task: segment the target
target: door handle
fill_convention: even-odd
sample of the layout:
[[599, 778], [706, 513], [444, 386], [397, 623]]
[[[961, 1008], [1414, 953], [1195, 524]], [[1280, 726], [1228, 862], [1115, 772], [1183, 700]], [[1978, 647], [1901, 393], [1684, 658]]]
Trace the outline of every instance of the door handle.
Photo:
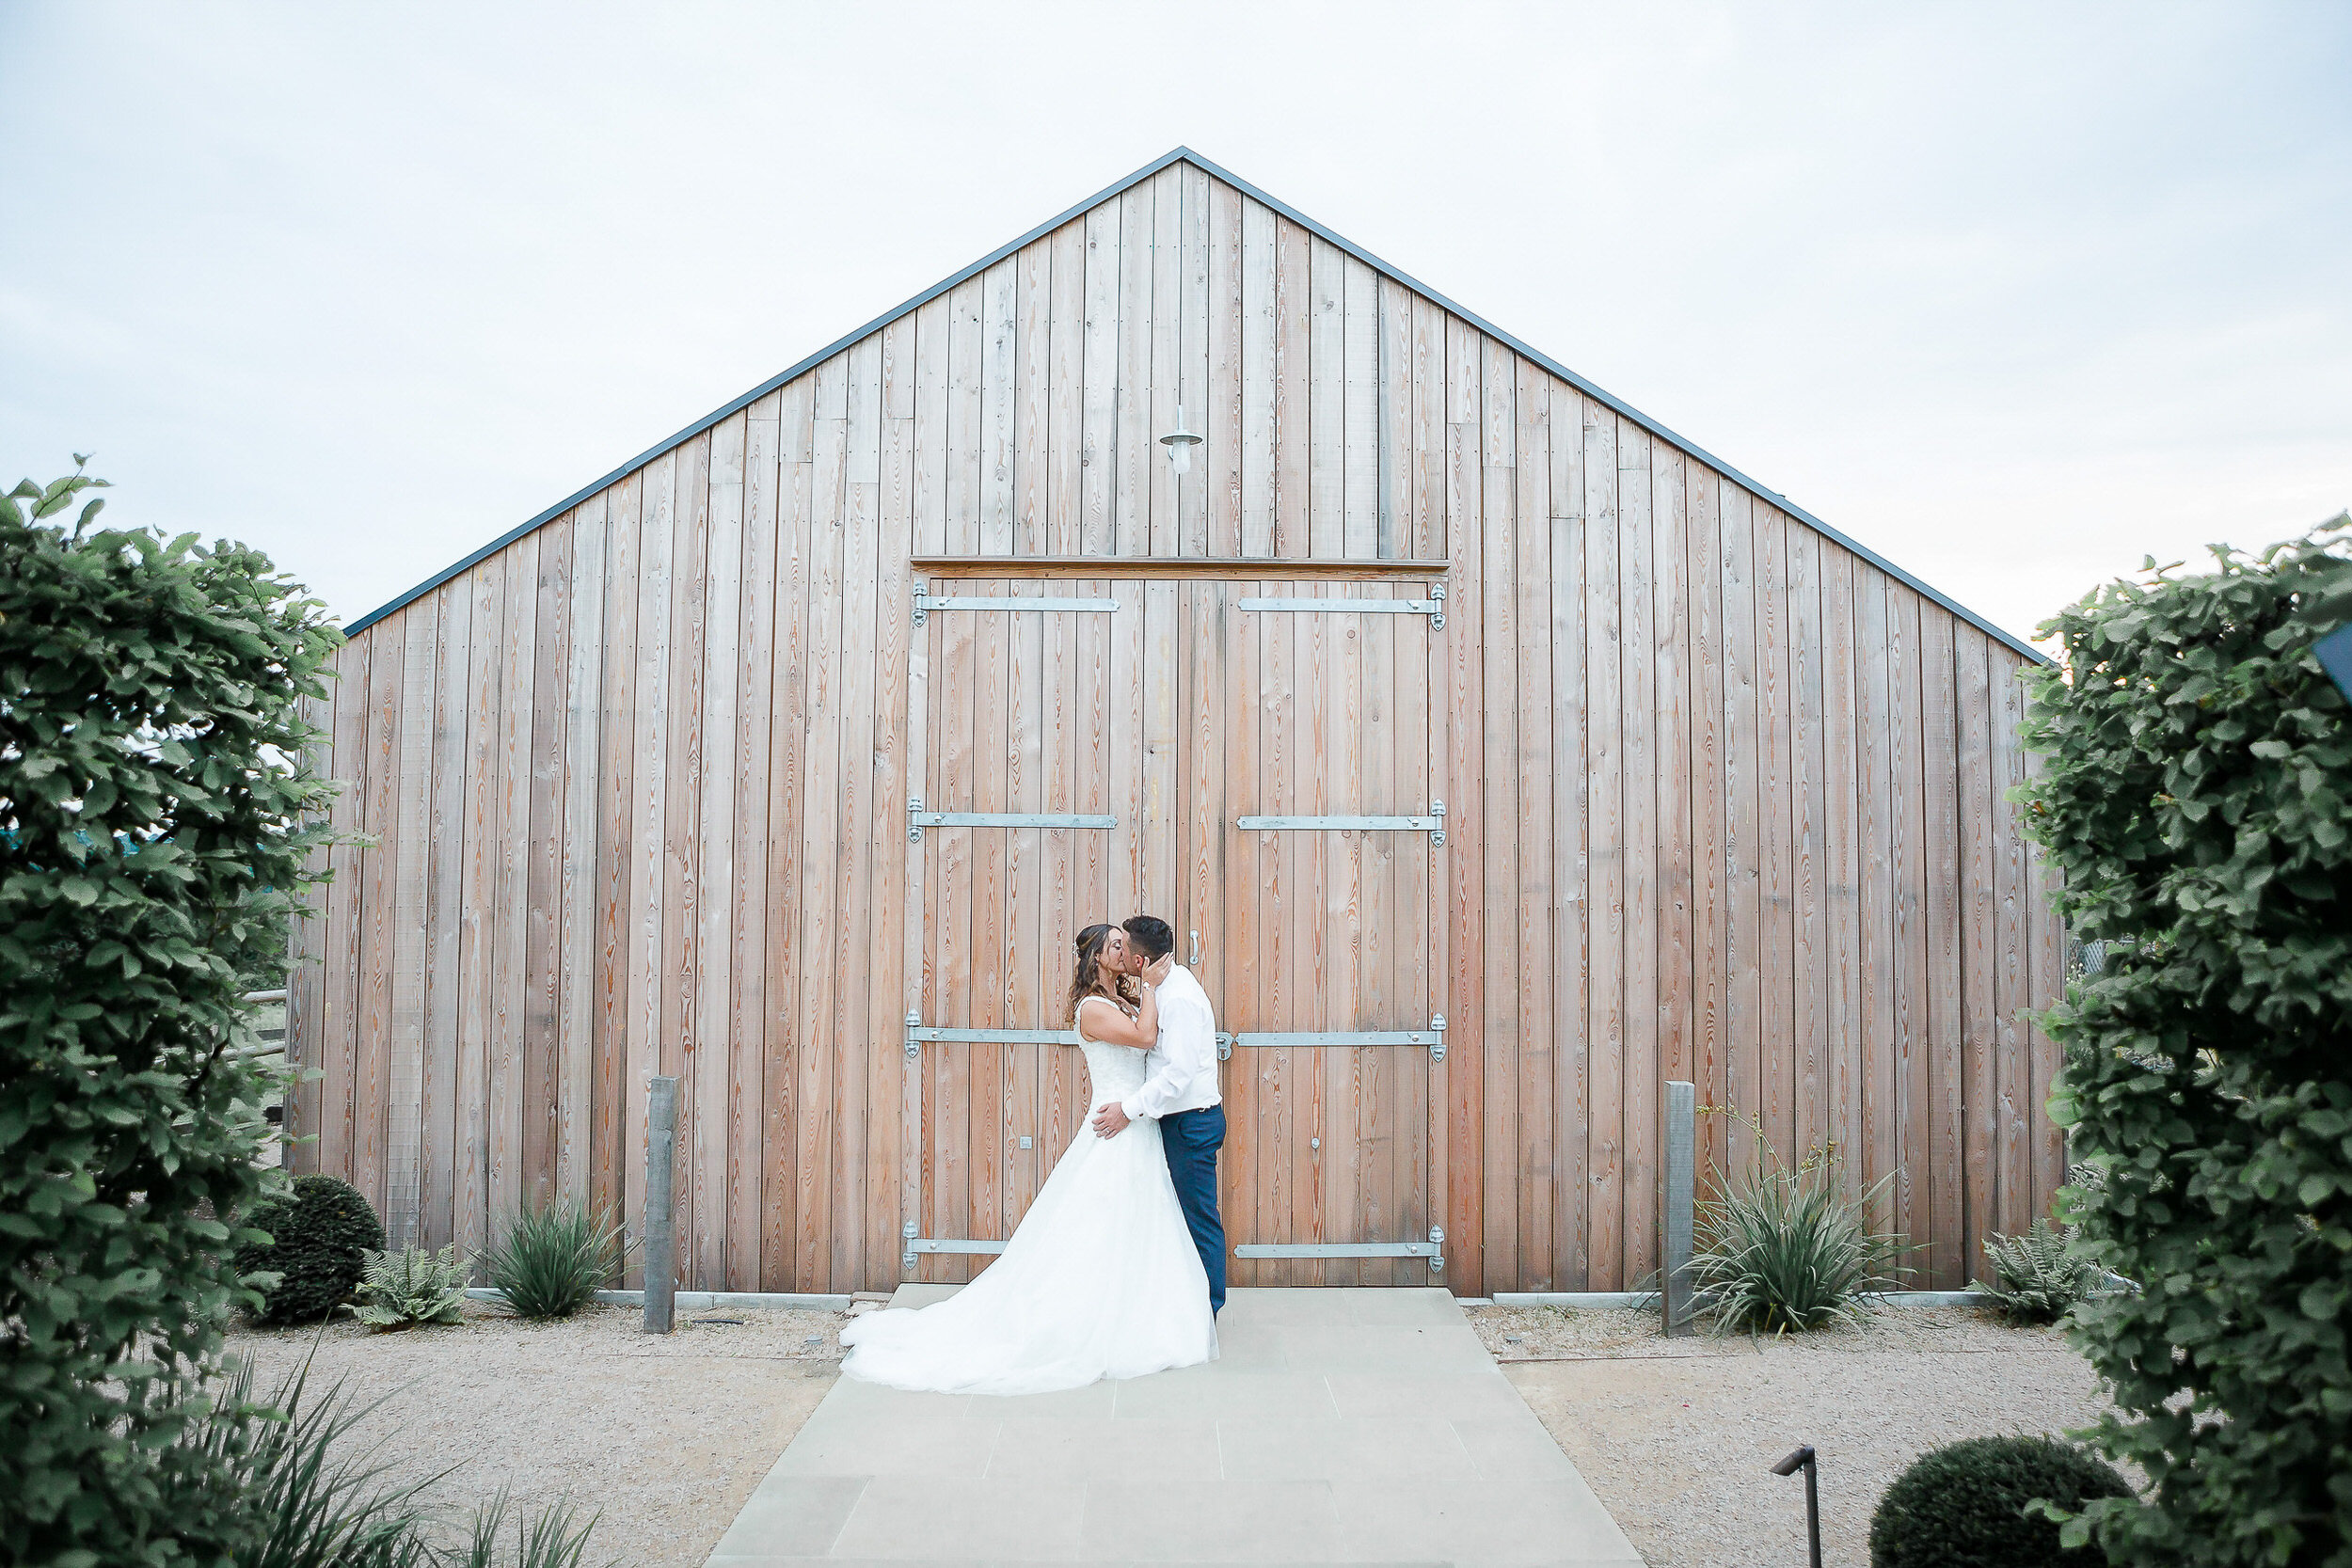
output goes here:
[[1200, 965], [1200, 933], [1196, 930], [1189, 931], [1191, 955], [1187, 967], [1196, 969]]

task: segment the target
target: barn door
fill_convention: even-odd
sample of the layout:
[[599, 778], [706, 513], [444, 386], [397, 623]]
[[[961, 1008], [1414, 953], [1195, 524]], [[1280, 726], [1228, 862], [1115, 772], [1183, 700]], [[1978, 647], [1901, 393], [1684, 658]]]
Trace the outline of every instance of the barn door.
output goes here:
[[901, 1179], [905, 1278], [961, 1283], [998, 1251], [1083, 1120], [1090, 1094], [1082, 1053], [1071, 1039], [1065, 1006], [1076, 922], [1131, 914], [1140, 895], [1153, 803], [1173, 796], [1152, 768], [1172, 766], [1172, 749], [1147, 746], [1147, 706], [1175, 673], [1145, 669], [1145, 586], [1135, 582], [951, 580], [917, 594], [911, 620], [910, 766], [920, 785], [907, 820], [908, 954]]
[[1179, 943], [1199, 933], [1204, 979], [1232, 1037], [1222, 1077], [1230, 1127], [1221, 1175], [1234, 1283], [1265, 1286], [1442, 1283], [1443, 1144], [1442, 802], [1433, 793], [1442, 776], [1442, 590], [1406, 583], [1187, 583], [1182, 819], [1186, 829], [1185, 911]]

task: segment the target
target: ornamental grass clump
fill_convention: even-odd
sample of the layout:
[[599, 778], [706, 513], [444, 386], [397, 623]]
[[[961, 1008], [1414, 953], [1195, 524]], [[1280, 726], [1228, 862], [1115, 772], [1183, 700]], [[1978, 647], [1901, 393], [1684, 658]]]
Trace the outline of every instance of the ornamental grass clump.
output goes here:
[[1909, 1249], [1901, 1237], [1873, 1229], [1867, 1213], [1888, 1185], [1884, 1180], [1855, 1199], [1845, 1196], [1834, 1158], [1820, 1158], [1790, 1171], [1774, 1161], [1760, 1163], [1742, 1188], [1699, 1205], [1691, 1271], [1694, 1300], [1712, 1312], [1716, 1327], [1725, 1332], [1779, 1333], [1808, 1331], [1857, 1320], [1868, 1310], [1870, 1295], [1896, 1287], [1907, 1271], [1897, 1262]]
[[2073, 1513], [2093, 1498], [2129, 1498], [2130, 1489], [2117, 1470], [2081, 1449], [2045, 1436], [1997, 1436], [1964, 1440], [1923, 1454], [1886, 1490], [1873, 1517], [1869, 1538], [1871, 1568], [2104, 1568], [2105, 1558], [2094, 1546], [2062, 1547], [2059, 1526], [2046, 1516], [2045, 1506]]
[[[358, 1404], [341, 1380], [320, 1393], [311, 1389], [307, 1361], [264, 1401], [253, 1398], [251, 1364], [238, 1362], [215, 1388], [216, 1413], [192, 1431], [183, 1449], [202, 1451], [249, 1520], [251, 1536], [235, 1561], [241, 1568], [580, 1568], [595, 1519], [576, 1526], [569, 1503], [560, 1499], [539, 1513], [516, 1516], [510, 1533], [508, 1496], [503, 1490], [475, 1513], [463, 1539], [453, 1545], [422, 1498], [457, 1467], [396, 1480], [393, 1465], [363, 1457], [370, 1445], [355, 1439], [354, 1432], [399, 1391]], [[501, 1553], [498, 1543], [511, 1533], [515, 1548]]]
[[2079, 1305], [2069, 1336], [2113, 1391], [2094, 1441], [2147, 1476], [2143, 1497], [2095, 1499], [2069, 1529], [2095, 1539], [2112, 1563], [2199, 1568], [2352, 1562], [2352, 710], [2314, 649], [2352, 623], [2352, 516], [2341, 516], [2310, 535], [2252, 556], [2218, 547], [2205, 574], [2156, 567], [2097, 591], [2043, 626], [2058, 661], [2034, 673], [2025, 739], [2042, 762], [2017, 792], [2027, 829], [2044, 847], [2058, 912], [2080, 941], [2104, 944], [2107, 961], [2040, 1021], [2065, 1053], [2048, 1109], [2103, 1180], [2061, 1191], [2061, 1212], [2085, 1259], [2137, 1285]]
[[520, 1210], [486, 1259], [489, 1283], [502, 1293], [509, 1307], [526, 1319], [567, 1318], [588, 1303], [618, 1272], [622, 1257], [618, 1232], [599, 1214], [567, 1196], [541, 1208]]
[[457, 1244], [453, 1243], [435, 1253], [410, 1246], [394, 1252], [371, 1250], [364, 1254], [364, 1274], [357, 1291], [361, 1300], [344, 1308], [373, 1329], [392, 1330], [425, 1324], [453, 1324], [461, 1322], [467, 1272]]

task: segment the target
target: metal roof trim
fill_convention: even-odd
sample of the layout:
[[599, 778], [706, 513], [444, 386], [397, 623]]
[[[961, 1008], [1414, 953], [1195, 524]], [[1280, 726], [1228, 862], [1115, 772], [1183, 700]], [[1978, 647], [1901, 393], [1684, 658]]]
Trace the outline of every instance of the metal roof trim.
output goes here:
[[2046, 655], [1654, 419], [1611, 394], [1553, 358], [1289, 205], [1183, 145], [1159, 157], [842, 337], [628, 461], [559, 502], [350, 624], [345, 634], [353, 637], [612, 485], [671, 449], [709, 428], [870, 335], [905, 316], [1073, 219], [1181, 161], [1243, 192], [1574, 386], [1585, 394], [1680, 449], [2037, 664], [2053, 662]]

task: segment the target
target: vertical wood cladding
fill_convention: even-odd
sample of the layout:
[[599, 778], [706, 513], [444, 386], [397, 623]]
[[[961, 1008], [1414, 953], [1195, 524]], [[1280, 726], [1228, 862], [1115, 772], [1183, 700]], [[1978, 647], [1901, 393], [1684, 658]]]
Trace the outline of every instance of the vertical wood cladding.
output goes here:
[[[1702, 1170], [1835, 1145], [1859, 1183], [1893, 1176], [1883, 1216], [1921, 1243], [1922, 1285], [1963, 1285], [1989, 1231], [2021, 1229], [2062, 1180], [2063, 1141], [2042, 1113], [2057, 1053], [2019, 1014], [2057, 992], [2064, 944], [2006, 790], [2021, 779], [2019, 654], [1843, 546], [1249, 194], [1178, 161], [993, 263], [370, 626], [342, 649], [323, 725], [345, 842], [297, 940], [289, 1037], [318, 1078], [293, 1096], [298, 1165], [350, 1177], [423, 1244], [481, 1244], [516, 1205], [571, 1192], [641, 1225], [644, 1077], [680, 1075], [677, 1255], [691, 1289], [850, 1291], [899, 1280], [902, 1221], [1009, 1229], [1076, 1124], [1087, 1092], [1077, 1053], [1054, 1046], [955, 1046], [904, 1065], [905, 1013], [946, 1010], [975, 1027], [1058, 1027], [1070, 927], [1148, 904], [1203, 932], [1204, 974], [1233, 1026], [1281, 1029], [1432, 1002], [1450, 1021], [1442, 1069], [1367, 1050], [1271, 1066], [1235, 1054], [1226, 1201], [1257, 1235], [1441, 1223], [1454, 1291], [1629, 1289], [1656, 1267], [1662, 1083], [1698, 1084]], [[1244, 840], [1230, 822], [1267, 789], [1299, 811], [1400, 792], [1445, 800], [1447, 845]], [[918, 558], [991, 557], [989, 594], [1117, 592], [1133, 612], [914, 627], [913, 584], [957, 591]], [[1114, 811], [1122, 827], [1092, 835], [949, 829], [911, 857], [907, 800], [937, 778], [971, 811]], [[1327, 617], [1232, 630], [1242, 594], [1415, 594], [1446, 589], [1444, 630], [1413, 616]], [[1387, 1263], [1261, 1267], [1266, 1280], [1424, 1278]], [[1119, 579], [1025, 578], [1020, 561], [1126, 557]], [[1179, 483], [1157, 441], [1179, 407], [1206, 440]], [[1354, 1114], [1365, 1127], [1335, 1166], [1291, 1145]], [[1279, 561], [1279, 584], [1222, 566]]]

